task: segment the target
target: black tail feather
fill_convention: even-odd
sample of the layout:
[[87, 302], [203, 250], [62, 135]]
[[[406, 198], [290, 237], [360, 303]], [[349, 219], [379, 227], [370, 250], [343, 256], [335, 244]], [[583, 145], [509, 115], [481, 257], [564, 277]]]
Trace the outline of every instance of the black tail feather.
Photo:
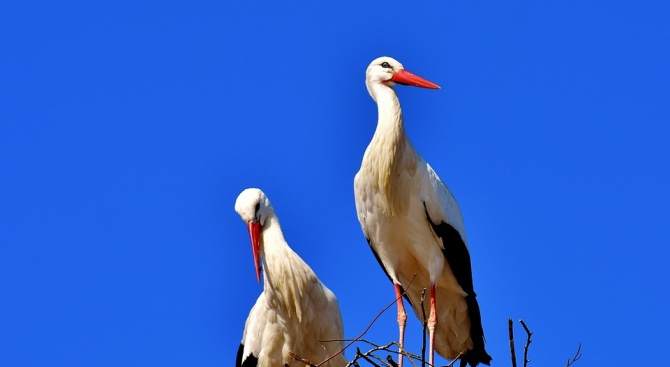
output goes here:
[[461, 361], [460, 366], [463, 367], [468, 363], [471, 367], [475, 367], [480, 363], [490, 365], [492, 358], [486, 351], [484, 346], [485, 342], [479, 306], [477, 301], [474, 295], [468, 295], [466, 298], [471, 326], [470, 330], [473, 347], [460, 357]]

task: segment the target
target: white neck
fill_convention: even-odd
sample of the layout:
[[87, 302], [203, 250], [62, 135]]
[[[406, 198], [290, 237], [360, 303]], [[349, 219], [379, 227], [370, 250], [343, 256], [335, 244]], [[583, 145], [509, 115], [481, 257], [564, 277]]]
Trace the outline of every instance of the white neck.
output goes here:
[[388, 134], [392, 132], [404, 132], [404, 127], [401, 108], [396, 92], [390, 87], [383, 84], [375, 83], [370, 88], [370, 93], [373, 99], [377, 102], [378, 110], [378, 124], [375, 132], [375, 136], [382, 134]]
[[264, 273], [264, 292], [274, 292], [272, 285], [275, 281], [275, 278], [279, 278], [282, 276], [281, 271], [281, 267], [277, 266], [277, 261], [281, 261], [286, 258], [288, 253], [292, 252], [285, 240], [277, 216], [273, 212], [268, 214], [263, 225], [261, 235], [261, 257]]
[[262, 230], [262, 240], [261, 255], [264, 271], [264, 292], [267, 296], [268, 301], [284, 307], [284, 311], [290, 316], [294, 315], [301, 321], [303, 313], [301, 305], [301, 300], [305, 290], [315, 278], [313, 271], [288, 245], [285, 240], [276, 214], [272, 213], [267, 217]]
[[369, 89], [372, 96], [378, 106], [378, 123], [373, 137], [365, 153], [363, 163], [375, 178], [385, 205], [385, 212], [389, 215], [393, 215], [399, 208], [399, 203], [394, 199], [402, 196], [392, 194], [398, 187], [394, 183], [394, 178], [400, 167], [405, 150], [409, 143], [406, 136], [400, 105], [396, 92], [392, 88], [382, 84], [372, 84]]

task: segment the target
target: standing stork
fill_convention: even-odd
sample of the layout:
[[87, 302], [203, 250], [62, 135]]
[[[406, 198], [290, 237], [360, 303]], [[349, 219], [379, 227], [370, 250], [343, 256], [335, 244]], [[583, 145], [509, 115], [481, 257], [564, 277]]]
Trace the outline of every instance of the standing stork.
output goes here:
[[[334, 294], [318, 279], [313, 271], [286, 243], [277, 217], [267, 196], [259, 189], [251, 188], [243, 191], [238, 197], [235, 204], [236, 211], [247, 225], [251, 239], [256, 274], [259, 282], [264, 269], [264, 288], [250, 312], [246, 321], [242, 341], [237, 354], [235, 367], [305, 367], [304, 363], [297, 361], [290, 353], [314, 363], [318, 363], [341, 351], [343, 346], [343, 326], [338, 302]], [[327, 367], [343, 367], [348, 363], [341, 352], [322, 366]]]
[[[420, 301], [422, 289], [430, 289], [430, 311], [427, 323], [429, 334], [429, 363], [433, 365], [434, 350], [447, 359], [460, 358], [462, 366], [469, 364], [474, 367], [480, 363], [489, 364], [492, 359], [485, 350], [480, 311], [473, 286], [470, 259], [464, 225], [458, 204], [449, 190], [430, 166], [413, 147], [406, 134], [399, 101], [393, 87], [398, 84], [435, 89], [439, 86], [405, 70], [399, 62], [389, 57], [381, 57], [374, 60], [366, 70], [366, 84], [369, 93], [378, 105], [378, 122], [375, 133], [365, 152], [360, 169], [354, 178], [354, 186], [357, 214], [365, 236], [376, 258], [394, 285], [397, 301], [401, 349], [403, 344], [406, 318], [402, 297], [403, 292], [418, 318], [422, 313]], [[402, 353], [398, 363], [402, 367]]]

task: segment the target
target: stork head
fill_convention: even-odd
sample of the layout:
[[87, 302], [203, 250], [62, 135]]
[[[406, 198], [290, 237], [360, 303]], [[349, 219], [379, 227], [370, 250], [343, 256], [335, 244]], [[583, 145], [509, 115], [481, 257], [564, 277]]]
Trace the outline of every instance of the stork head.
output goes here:
[[366, 73], [366, 84], [369, 92], [372, 95], [371, 89], [373, 85], [382, 84], [392, 88], [395, 84], [409, 85], [424, 88], [435, 89], [439, 89], [439, 86], [404, 69], [403, 65], [396, 60], [390, 57], [383, 56], [376, 59], [368, 66]]
[[261, 230], [267, 218], [273, 211], [272, 205], [267, 197], [260, 189], [254, 188], [248, 188], [241, 192], [236, 201], [235, 206], [235, 210], [247, 225], [251, 239], [252, 249], [254, 260], [257, 278], [260, 284], [261, 266], [260, 252], [262, 243], [261, 234]]

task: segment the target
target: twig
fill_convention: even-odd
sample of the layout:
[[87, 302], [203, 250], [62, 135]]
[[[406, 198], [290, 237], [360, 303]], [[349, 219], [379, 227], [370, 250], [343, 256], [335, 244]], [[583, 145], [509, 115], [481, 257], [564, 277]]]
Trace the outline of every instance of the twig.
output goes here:
[[[390, 349], [394, 345], [398, 348], [398, 342], [393, 341], [385, 345], [381, 346], [367, 340], [363, 339], [359, 339], [358, 342], [366, 343], [374, 347], [364, 353], [357, 354], [352, 361], [347, 364], [347, 367], [351, 366], [356, 365], [357, 359], [364, 356], [374, 358], [386, 365], [388, 365], [381, 360], [382, 359], [373, 354], [378, 351], [384, 351], [396, 354], [401, 353], [408, 358], [414, 367], [417, 367], [413, 360], [418, 360], [420, 357], [411, 353], [404, 351]], [[349, 339], [341, 341], [349, 341]], [[356, 349], [360, 352], [360, 348]], [[388, 366], [392, 366], [392, 364]]]
[[393, 367], [398, 367], [398, 365], [393, 359], [390, 355], [389, 356], [388, 354], [386, 359], [389, 364]]
[[310, 367], [317, 367], [308, 360], [299, 356], [294, 353], [290, 351], [289, 350], [289, 354], [295, 359], [300, 362], [301, 362]]
[[516, 367], [516, 359], [514, 343], [513, 326], [513, 321], [510, 317], [510, 319], [508, 319], [508, 331], [509, 335], [510, 353], [511, 355], [512, 367]]
[[453, 367], [454, 365], [459, 359], [462, 355], [462, 352], [460, 353], [447, 365], [444, 367]]
[[575, 362], [581, 358], [581, 342], [578, 346], [578, 347], [577, 351], [572, 359], [568, 359], [566, 366], [567, 367], [569, 367]]
[[[342, 353], [349, 347], [354, 343], [362, 338], [362, 336], [366, 334], [379, 317], [393, 305], [397, 303], [398, 299], [401, 299], [406, 292], [404, 289], [402, 293], [383, 309], [378, 313], [364, 330], [363, 332], [353, 339], [338, 352], [330, 356], [320, 363], [316, 364], [316, 367], [320, 366], [325, 363], [332, 359], [336, 356]], [[408, 283], [407, 290], [415, 278], [416, 274], [415, 273]], [[321, 342], [326, 342], [329, 340], [325, 340]]]
[[526, 367], [528, 362], [530, 362], [530, 361], [527, 356], [528, 356], [528, 352], [529, 346], [530, 345], [532, 341], [531, 339], [532, 333], [526, 325], [524, 321], [521, 319], [519, 319], [520, 322], [527, 334], [527, 339], [526, 343], [524, 347], [524, 362], [523, 367]]
[[359, 357], [364, 359], [371, 364], [376, 367], [379, 367], [379, 365], [377, 364], [369, 358], [366, 354], [370, 354], [368, 353], [366, 353], [364, 354], [360, 352], [360, 348], [357, 348], [356, 356], [357, 358]]
[[[388, 344], [381, 346], [377, 344], [362, 338], [357, 340], [353, 339], [330, 339], [325, 341], [331, 342], [334, 341], [350, 342], [352, 341], [365, 343], [370, 345], [374, 347], [367, 353], [382, 350], [387, 351], [393, 353], [397, 353], [400, 351], [389, 349], [393, 345], [398, 346], [398, 342], [396, 341], [389, 342]], [[404, 351], [403, 354], [409, 358], [417, 359], [418, 360], [420, 356]]]

